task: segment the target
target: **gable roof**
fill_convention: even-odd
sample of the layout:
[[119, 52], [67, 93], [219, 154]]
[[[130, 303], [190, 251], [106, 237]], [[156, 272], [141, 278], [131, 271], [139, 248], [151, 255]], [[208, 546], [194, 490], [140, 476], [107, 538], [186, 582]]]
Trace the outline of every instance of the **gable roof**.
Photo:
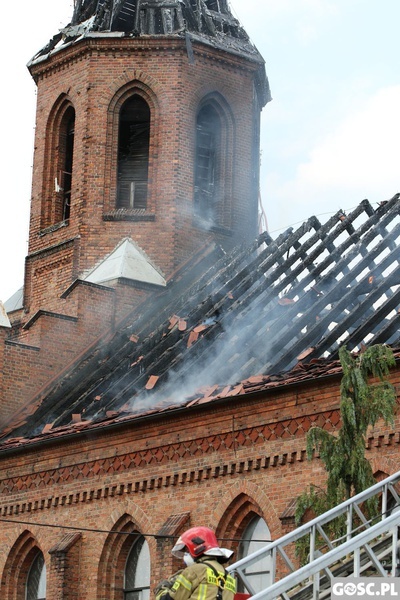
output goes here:
[[7, 313], [9, 313], [20, 309], [23, 308], [23, 295], [24, 289], [25, 288], [21, 287], [9, 298], [8, 298], [4, 304], [4, 307]]
[[340, 210], [323, 225], [314, 216], [296, 230], [288, 230], [273, 241], [268, 233], [261, 234], [252, 244], [238, 248], [227, 256], [216, 246], [195, 257], [169, 283], [167, 288], [154, 294], [151, 303], [146, 302], [127, 318], [110, 343], [94, 349], [44, 397], [35, 399], [35, 413], [30, 406], [3, 432], [5, 437], [22, 439], [4, 441], [3, 446], [48, 436], [65, 434], [73, 428], [98, 428], [106, 423], [132, 419], [182, 406], [186, 407], [308, 379], [339, 373], [338, 351], [341, 344], [358, 351], [366, 344], [383, 343], [397, 346], [399, 341], [399, 319], [400, 201], [398, 194], [389, 201], [380, 204], [376, 210], [365, 200], [347, 216]]
[[107, 282], [122, 279], [159, 286], [165, 287], [166, 283], [165, 279], [160, 272], [152, 263], [143, 250], [130, 239], [126, 238], [119, 243], [112, 252], [86, 275], [84, 279], [89, 282], [99, 284], [103, 284]]

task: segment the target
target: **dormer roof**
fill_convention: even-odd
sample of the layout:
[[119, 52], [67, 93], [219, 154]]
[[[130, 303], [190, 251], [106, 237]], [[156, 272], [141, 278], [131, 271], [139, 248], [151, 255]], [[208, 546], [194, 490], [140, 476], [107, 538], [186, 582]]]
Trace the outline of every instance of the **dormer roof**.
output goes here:
[[166, 286], [166, 280], [142, 249], [135, 244], [131, 239], [126, 238], [116, 246], [114, 250], [86, 275], [84, 279], [92, 283], [103, 284], [120, 279], [136, 282], [164, 287]]

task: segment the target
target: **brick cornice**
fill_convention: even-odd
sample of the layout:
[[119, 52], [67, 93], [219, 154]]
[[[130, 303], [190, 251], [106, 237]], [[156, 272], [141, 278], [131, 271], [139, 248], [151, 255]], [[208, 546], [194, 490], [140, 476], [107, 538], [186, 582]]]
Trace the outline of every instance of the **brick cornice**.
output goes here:
[[[118, 53], [124, 54], [128, 51], [143, 52], [178, 52], [186, 57], [186, 43], [184, 38], [167, 36], [157, 36], [156, 38], [109, 37], [88, 36], [80, 41], [53, 52], [30, 64], [29, 69], [31, 74], [35, 81], [54, 72], [64, 69], [68, 63], [80, 61], [96, 52], [113, 54]], [[214, 61], [216, 60], [222, 64], [236, 68], [244, 69], [250, 72], [256, 71], [261, 65], [260, 61], [252, 60], [251, 56], [232, 53], [221, 48], [215, 48], [196, 38], [193, 42], [195, 53], [198, 57]]]
[[75, 243], [79, 239], [75, 237], [61, 242], [35, 251], [29, 254], [26, 258], [27, 261], [34, 261], [55, 254], [64, 250], [67, 248], [72, 247]]
[[[340, 414], [337, 407], [329, 410], [300, 415], [291, 418], [277, 419], [252, 426], [229, 430], [191, 439], [189, 435], [187, 439], [117, 454], [101, 455], [96, 459], [67, 464], [53, 468], [34, 472], [28, 466], [25, 473], [20, 466], [18, 475], [2, 479], [0, 483], [0, 516], [5, 517], [60, 506], [89, 502], [115, 496], [139, 493], [176, 486], [189, 485], [203, 481], [229, 477], [233, 479], [244, 474], [287, 466], [306, 461], [305, 438], [311, 426], [318, 426], [328, 431], [336, 431], [340, 425]], [[400, 431], [386, 431], [383, 436], [379, 430], [370, 432], [365, 449], [373, 451], [382, 447], [400, 444]], [[268, 455], [257, 449], [261, 446], [265, 448], [267, 442], [275, 443]], [[158, 476], [153, 470], [161, 466], [162, 472]], [[112, 447], [119, 448], [118, 440], [114, 440]], [[118, 483], [110, 483], [116, 475], [119, 479]], [[287, 442], [297, 441], [296, 445], [287, 446]], [[71, 485], [71, 493], [65, 490]], [[127, 474], [128, 482], [122, 480]], [[253, 452], [249, 458], [249, 447]]]
[[[149, 477], [121, 483], [92, 486], [69, 493], [63, 493], [50, 496], [48, 492], [38, 497], [36, 489], [44, 489], [52, 476], [57, 471], [61, 477], [68, 471], [72, 480], [81, 481], [86, 480], [84, 465], [75, 465], [75, 468], [80, 467], [76, 473], [72, 472], [73, 467], [63, 468], [52, 471], [48, 471], [2, 481], [0, 491], [4, 495], [11, 491], [4, 488], [5, 482], [12, 482], [13, 501], [0, 505], [0, 517], [12, 517], [20, 514], [33, 513], [47, 509], [90, 502], [115, 497], [148, 492], [158, 489], [192, 484], [229, 477], [233, 478], [238, 475], [280, 467], [306, 461], [306, 452], [304, 448], [293, 452], [276, 453], [268, 455], [260, 455], [256, 454], [251, 458], [233, 460], [190, 470], [173, 471], [158, 477]], [[381, 436], [372, 437], [368, 439], [367, 449], [378, 448], [385, 445], [400, 444], [400, 431], [385, 437]], [[106, 459], [102, 467], [106, 466], [108, 475], [126, 470], [126, 466], [122, 468], [123, 457], [119, 456], [114, 459]], [[35, 494], [35, 500], [24, 499], [16, 500], [15, 495], [30, 491]], [[30, 479], [33, 486], [25, 487]], [[116, 461], [119, 461], [119, 468], [115, 471]]]
[[[231, 451], [236, 452], [243, 448], [257, 446], [266, 442], [304, 436], [313, 424], [330, 431], [335, 430], [340, 419], [338, 410], [331, 410], [323, 413], [303, 416], [242, 429], [163, 445], [111, 456], [105, 456], [96, 460], [67, 465], [55, 469], [45, 470], [4, 479], [0, 483], [0, 494], [10, 494], [36, 490], [46, 486], [68, 484], [85, 479], [116, 475], [129, 471], [172, 463], [180, 463], [191, 458], [204, 457], [223, 451]], [[275, 454], [264, 461], [280, 464], [297, 460], [303, 460], [302, 451], [297, 459], [298, 450], [290, 458], [286, 452], [280, 459]], [[214, 469], [219, 472], [213, 476], [218, 476], [222, 472], [235, 471], [245, 468], [240, 466], [231, 467], [219, 466]], [[181, 479], [186, 481], [187, 473]]]

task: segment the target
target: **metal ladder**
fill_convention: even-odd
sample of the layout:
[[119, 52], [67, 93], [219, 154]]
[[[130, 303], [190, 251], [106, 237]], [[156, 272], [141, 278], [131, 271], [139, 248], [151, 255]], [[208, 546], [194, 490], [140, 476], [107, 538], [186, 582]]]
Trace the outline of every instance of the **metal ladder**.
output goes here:
[[[284, 536], [229, 566], [228, 571], [235, 574], [253, 600], [292, 599], [312, 598], [315, 600], [330, 596], [330, 583], [333, 577], [357, 576], [396, 576], [399, 543], [398, 532], [400, 525], [400, 471]], [[266, 589], [255, 590], [248, 574], [248, 569], [267, 560], [271, 566], [272, 583]], [[331, 541], [326, 532], [326, 526], [333, 520], [340, 517], [346, 519], [346, 533], [341, 539]], [[379, 499], [379, 515], [371, 521], [367, 521], [362, 511], [362, 506], [365, 501], [374, 497]], [[308, 553], [308, 563], [299, 568], [295, 565], [295, 552], [296, 544], [303, 537]], [[279, 567], [279, 580], [277, 573]]]

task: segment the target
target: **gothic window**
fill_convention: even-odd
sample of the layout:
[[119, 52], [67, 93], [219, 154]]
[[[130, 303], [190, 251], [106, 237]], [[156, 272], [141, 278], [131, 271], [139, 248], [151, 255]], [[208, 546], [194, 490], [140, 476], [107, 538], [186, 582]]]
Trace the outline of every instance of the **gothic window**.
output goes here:
[[28, 573], [26, 585], [26, 600], [46, 600], [46, 568], [42, 552], [39, 552], [34, 559]]
[[149, 158], [150, 126], [150, 109], [146, 101], [140, 96], [136, 94], [126, 100], [121, 108], [119, 120], [118, 155], [117, 208], [146, 209], [147, 203], [147, 193]]
[[[256, 515], [250, 522], [243, 533], [242, 540], [239, 547], [239, 559], [243, 558], [264, 547], [270, 540], [270, 531], [264, 519]], [[269, 586], [272, 582], [271, 566], [270, 557], [266, 557], [261, 560], [256, 562], [255, 566], [249, 566], [246, 570], [246, 576], [257, 593]]]
[[56, 207], [55, 222], [64, 221], [70, 218], [71, 195], [72, 181], [73, 157], [74, 144], [75, 122], [75, 111], [71, 105], [64, 113], [60, 126], [59, 133], [59, 139], [58, 162], [59, 168], [55, 182], [56, 190], [58, 193], [58, 200]]
[[[113, 533], [110, 533], [104, 545], [99, 564], [97, 593], [96, 597], [107, 598], [114, 600], [150, 600], [150, 548], [148, 543], [138, 531], [129, 514], [125, 514], [113, 525]], [[122, 535], [115, 535], [118, 530]]]
[[50, 114], [46, 132], [45, 153], [45, 165], [43, 171], [43, 197], [41, 211], [41, 228], [44, 232], [49, 228], [53, 230], [68, 223], [70, 217], [73, 176], [74, 143], [75, 135], [75, 110], [69, 99], [62, 95], [55, 104]]
[[206, 104], [200, 110], [197, 117], [196, 126], [196, 144], [194, 201], [195, 215], [211, 224], [218, 224], [221, 208], [217, 205], [220, 198], [221, 164], [221, 120], [219, 114], [212, 104]]
[[126, 561], [124, 577], [124, 600], [148, 600], [150, 593], [150, 557], [148, 545], [144, 537], [139, 537], [132, 546]]

